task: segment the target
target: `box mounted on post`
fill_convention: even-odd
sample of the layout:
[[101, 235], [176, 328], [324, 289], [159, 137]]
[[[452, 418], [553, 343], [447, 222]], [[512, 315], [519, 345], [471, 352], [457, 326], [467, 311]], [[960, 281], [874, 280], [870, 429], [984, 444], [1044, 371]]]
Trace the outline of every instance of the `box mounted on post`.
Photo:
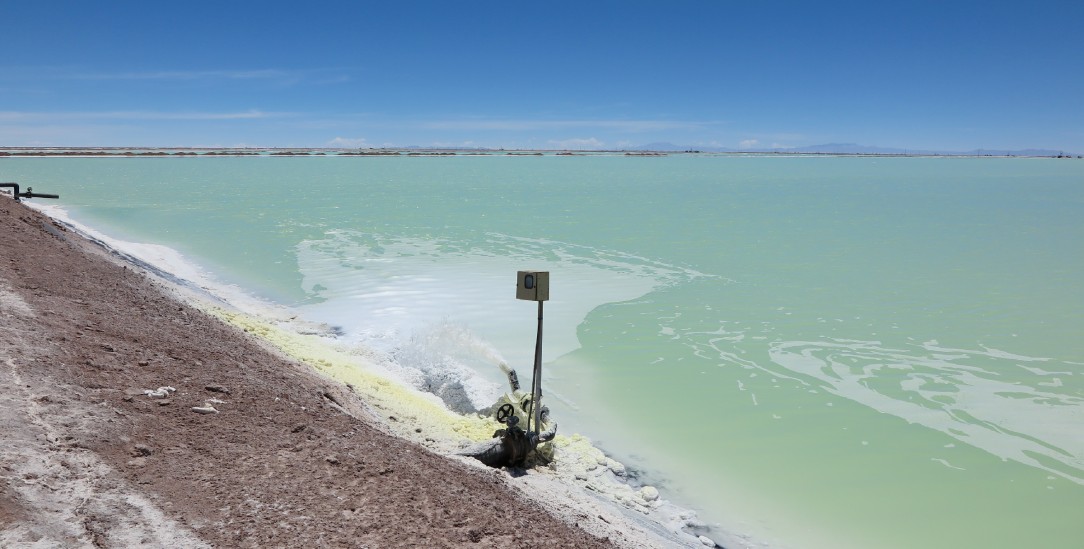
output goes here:
[[549, 272], [541, 271], [518, 271], [516, 299], [535, 301], [547, 301], [549, 297]]

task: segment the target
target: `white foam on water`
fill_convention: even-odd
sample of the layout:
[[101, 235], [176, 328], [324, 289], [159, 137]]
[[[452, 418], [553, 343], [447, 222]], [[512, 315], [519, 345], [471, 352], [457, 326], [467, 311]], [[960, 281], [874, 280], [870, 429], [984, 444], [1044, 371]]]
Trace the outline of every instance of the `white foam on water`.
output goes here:
[[944, 466], [951, 469], [960, 470], [967, 470], [964, 468], [953, 465], [946, 460], [941, 458], [931, 458], [931, 460]]
[[349, 343], [375, 348], [389, 354], [402, 368], [396, 375], [421, 389], [435, 389], [455, 409], [466, 411], [488, 407], [504, 390], [504, 378], [495, 365], [504, 359], [523, 374], [532, 370], [537, 322], [537, 304], [515, 299], [516, 272], [522, 270], [550, 271], [550, 300], [544, 304], [544, 361], [578, 349], [577, 328], [591, 311], [604, 304], [635, 300], [658, 288], [707, 275], [631, 255], [553, 241], [487, 233], [470, 243], [448, 238], [401, 236], [332, 229], [322, 239], [302, 241], [297, 247], [298, 268], [303, 277], [302, 288], [320, 302], [299, 307], [306, 317], [340, 327]]
[[945, 348], [931, 342], [909, 348], [889, 348], [876, 341], [780, 341], [770, 344], [768, 352], [772, 364], [799, 375], [804, 383], [817, 385], [831, 393], [877, 410], [938, 431], [999, 457], [1012, 460], [1051, 472], [1084, 485], [1084, 438], [1079, 436], [1084, 420], [1084, 398], [1064, 392], [1056, 392], [1035, 382], [1026, 383], [1027, 376], [1004, 376], [1005, 372], [1018, 367], [1017, 362], [1042, 362], [1050, 359], [1022, 356], [991, 349], [970, 350]]
[[1072, 362], [1026, 356], [977, 344], [977, 349], [948, 348], [935, 339], [919, 343], [912, 338], [898, 347], [887, 346], [882, 341], [829, 337], [811, 341], [789, 341], [784, 338], [763, 342], [767, 355], [762, 359], [741, 357], [733, 345], [743, 340], [745, 329], [722, 320], [719, 330], [682, 332], [678, 335], [697, 357], [716, 360], [748, 370], [759, 371], [856, 402], [883, 413], [934, 429], [1001, 458], [1036, 467], [1084, 485], [1084, 402], [1079, 393], [1062, 381], [1074, 375]]

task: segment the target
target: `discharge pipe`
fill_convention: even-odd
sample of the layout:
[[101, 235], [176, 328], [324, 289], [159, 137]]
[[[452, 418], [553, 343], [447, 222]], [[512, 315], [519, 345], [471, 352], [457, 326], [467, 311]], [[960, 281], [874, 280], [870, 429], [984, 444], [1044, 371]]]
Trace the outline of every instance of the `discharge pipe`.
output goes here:
[[28, 187], [25, 192], [20, 193], [20, 185], [12, 182], [0, 183], [0, 188], [13, 188], [13, 197], [16, 202], [20, 202], [20, 198], [41, 198], [60, 199], [59, 195], [42, 193], [35, 193], [32, 191], [32, 187]]

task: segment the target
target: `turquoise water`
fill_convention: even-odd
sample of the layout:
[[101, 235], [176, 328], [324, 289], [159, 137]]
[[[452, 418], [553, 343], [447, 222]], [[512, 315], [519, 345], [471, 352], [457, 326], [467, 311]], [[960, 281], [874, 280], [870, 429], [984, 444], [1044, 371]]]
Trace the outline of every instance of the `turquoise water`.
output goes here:
[[779, 547], [1078, 547], [1084, 536], [1084, 239], [1084, 163], [1063, 160], [979, 158], [665, 157], [459, 157], [432, 158], [8, 158], [0, 160], [0, 179], [58, 193], [74, 218], [120, 238], [171, 246], [228, 282], [342, 328], [344, 341], [385, 351], [401, 362], [408, 377], [462, 410], [483, 406], [500, 388], [495, 356], [528, 373], [534, 342], [535, 304], [514, 300], [516, 270], [550, 270], [552, 297], [545, 308], [545, 388], [563, 431], [581, 431], [719, 528]]

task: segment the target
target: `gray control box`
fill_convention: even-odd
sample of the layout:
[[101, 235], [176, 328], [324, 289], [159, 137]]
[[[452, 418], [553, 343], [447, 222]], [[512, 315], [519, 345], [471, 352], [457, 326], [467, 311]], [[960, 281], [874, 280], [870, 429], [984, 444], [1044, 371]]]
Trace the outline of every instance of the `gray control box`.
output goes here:
[[517, 290], [516, 299], [535, 301], [546, 301], [549, 297], [549, 272], [541, 271], [518, 271], [517, 282]]

